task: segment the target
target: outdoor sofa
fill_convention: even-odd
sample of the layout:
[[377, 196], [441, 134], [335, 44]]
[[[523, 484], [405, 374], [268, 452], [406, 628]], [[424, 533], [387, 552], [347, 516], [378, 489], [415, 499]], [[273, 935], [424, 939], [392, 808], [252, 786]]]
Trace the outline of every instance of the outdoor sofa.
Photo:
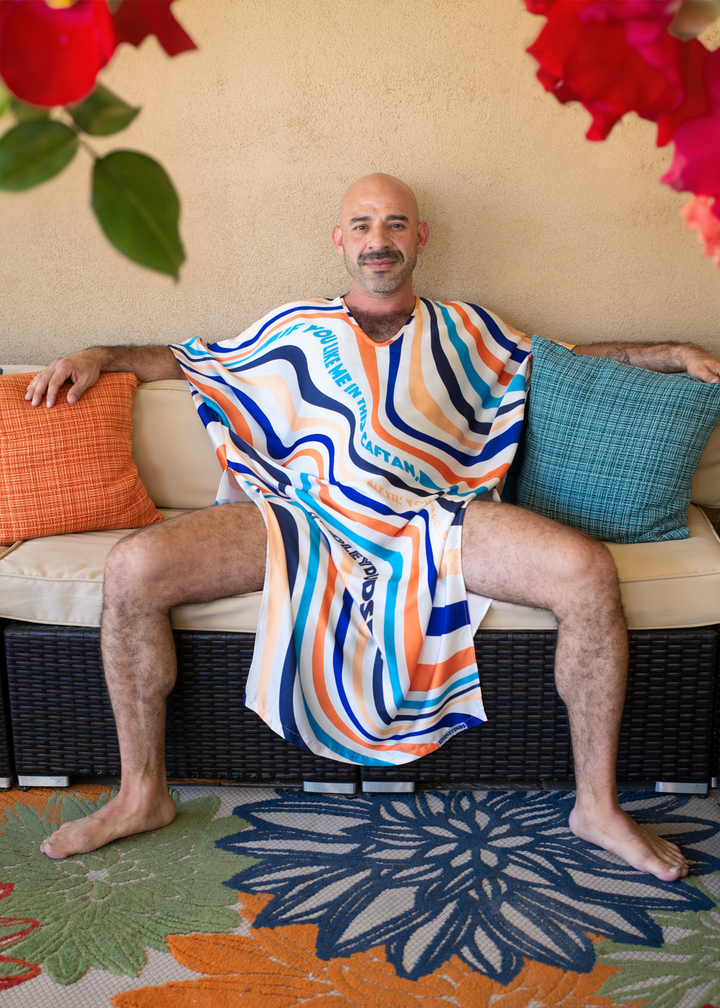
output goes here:
[[[566, 711], [554, 688], [553, 667], [556, 624], [550, 612], [494, 601], [476, 633], [475, 641], [488, 720], [483, 726], [457, 734], [434, 754], [399, 769], [362, 767], [326, 760], [283, 741], [242, 705], [244, 686], [251, 658], [261, 596], [260, 592], [206, 604], [179, 606], [171, 612], [178, 648], [178, 682], [169, 702], [167, 744], [168, 778], [301, 784], [309, 790], [410, 790], [417, 784], [537, 783], [558, 787], [574, 779]], [[0, 551], [0, 606], [6, 666], [0, 728], [0, 786], [9, 786], [14, 772], [22, 786], [68, 784], [72, 776], [118, 774], [119, 762], [114, 722], [104, 684], [99, 648], [103, 569], [109, 551], [128, 529], [56, 535], [27, 540]], [[619, 782], [665, 790], [705, 794], [717, 771], [716, 689], [720, 614], [720, 541], [711, 521], [720, 515], [720, 428], [716, 428], [704, 453], [693, 484], [693, 504], [689, 510], [689, 538], [664, 542], [609, 544], [619, 572], [631, 639], [631, 667], [618, 764]], [[213, 504], [220, 473], [215, 455], [183, 381], [167, 380], [139, 385], [133, 403], [133, 456], [149, 496], [166, 517]], [[4, 373], [37, 369], [12, 365]]]

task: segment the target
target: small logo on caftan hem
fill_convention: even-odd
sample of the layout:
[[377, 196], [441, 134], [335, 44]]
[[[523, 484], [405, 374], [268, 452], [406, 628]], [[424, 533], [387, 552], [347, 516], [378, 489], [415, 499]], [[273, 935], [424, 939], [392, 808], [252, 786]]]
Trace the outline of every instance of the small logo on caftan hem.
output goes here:
[[465, 722], [454, 726], [446, 731], [437, 741], [438, 747], [442, 746], [449, 738], [461, 731], [465, 730], [468, 726]]

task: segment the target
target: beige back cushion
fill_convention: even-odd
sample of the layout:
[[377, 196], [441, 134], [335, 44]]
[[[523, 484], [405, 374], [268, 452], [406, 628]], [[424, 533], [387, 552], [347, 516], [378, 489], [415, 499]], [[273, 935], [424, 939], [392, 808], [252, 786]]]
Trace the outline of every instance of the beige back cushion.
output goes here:
[[711, 435], [693, 479], [692, 492], [692, 501], [701, 506], [720, 508], [720, 425], [718, 425]]
[[[184, 509], [213, 506], [221, 475], [221, 468], [192, 400], [186, 380], [167, 380], [141, 384], [135, 393], [132, 412], [133, 432], [133, 456], [141, 479], [156, 507]], [[5, 374], [42, 370], [43, 365], [2, 365]]]
[[[143, 482], [155, 506], [167, 508], [195, 508], [213, 505], [221, 474], [220, 466], [191, 398], [187, 382], [183, 380], [166, 380], [141, 384], [136, 391], [133, 408], [133, 455]], [[720, 508], [720, 425], [711, 436], [693, 480], [692, 502], [702, 506]], [[12, 365], [4, 367], [5, 373], [40, 370], [41, 366]]]
[[221, 475], [221, 468], [207, 434], [193, 403], [186, 380], [164, 380], [141, 384], [136, 391], [132, 410], [133, 432], [133, 455], [141, 479], [154, 503], [159, 507], [183, 509], [207, 507], [213, 505]]

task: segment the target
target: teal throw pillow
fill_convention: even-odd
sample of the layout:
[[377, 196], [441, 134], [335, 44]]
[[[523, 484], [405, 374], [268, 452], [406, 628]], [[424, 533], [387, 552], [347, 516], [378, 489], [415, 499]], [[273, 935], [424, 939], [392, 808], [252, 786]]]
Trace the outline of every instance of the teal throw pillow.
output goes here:
[[604, 359], [579, 354], [534, 335], [532, 339], [533, 364], [523, 459], [517, 481], [517, 504], [582, 530], [599, 539], [623, 544], [688, 538], [687, 511], [690, 502], [692, 478], [710, 434], [720, 419], [720, 384], [707, 384], [682, 375], [662, 374]]

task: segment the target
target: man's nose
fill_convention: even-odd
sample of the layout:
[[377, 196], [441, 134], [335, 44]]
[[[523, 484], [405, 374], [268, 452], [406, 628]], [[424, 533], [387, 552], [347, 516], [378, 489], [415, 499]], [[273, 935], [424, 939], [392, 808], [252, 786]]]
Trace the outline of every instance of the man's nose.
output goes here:
[[392, 246], [392, 236], [381, 224], [373, 227], [368, 237], [368, 243], [372, 249], [377, 249], [388, 248]]

